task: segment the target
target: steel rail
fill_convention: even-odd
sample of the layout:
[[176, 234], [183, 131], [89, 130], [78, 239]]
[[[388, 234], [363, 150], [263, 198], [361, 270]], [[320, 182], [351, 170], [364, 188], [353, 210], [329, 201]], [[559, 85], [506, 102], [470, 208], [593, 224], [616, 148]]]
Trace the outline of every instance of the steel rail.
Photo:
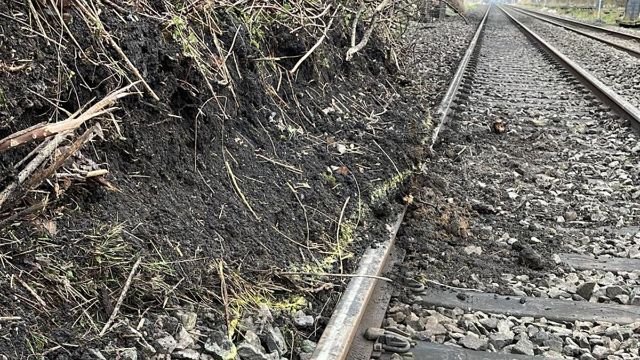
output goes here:
[[506, 10], [502, 6], [497, 7], [507, 15], [528, 37], [541, 46], [541, 48], [554, 58], [597, 96], [602, 101], [616, 112], [622, 117], [631, 121], [633, 127], [640, 128], [640, 110], [626, 100], [583, 68], [563, 54], [549, 43], [531, 30], [514, 17]]
[[436, 116], [439, 117], [439, 122], [433, 132], [430, 146], [430, 150], [433, 151], [433, 147], [442, 128], [446, 123], [452, 102], [455, 98], [457, 91], [465, 73], [465, 71], [473, 54], [476, 49], [478, 41], [486, 23], [487, 17], [493, 5], [489, 5], [465, 53], [459, 65], [443, 99], [440, 104], [436, 112]]
[[368, 249], [362, 258], [354, 278], [350, 281], [340, 299], [312, 355], [311, 360], [332, 360], [345, 359], [348, 353], [353, 340], [357, 335], [357, 331], [377, 282], [377, 278], [365, 277], [369, 275], [377, 276], [381, 273], [393, 248], [398, 230], [404, 218], [406, 207], [404, 207], [390, 231], [389, 238], [377, 247]]
[[523, 8], [518, 6], [508, 6], [511, 8], [515, 8], [547, 17], [566, 22], [571, 23], [575, 25], [580, 26], [598, 31], [605, 32], [613, 36], [617, 36], [626, 40], [633, 40], [640, 41], [640, 35], [636, 35], [605, 27], [586, 23], [576, 20], [539, 11], [528, 9]]
[[623, 45], [614, 42], [597, 36], [584, 31], [561, 23], [541, 16], [536, 13], [516, 7], [509, 7], [512, 9], [520, 13], [548, 23], [557, 26], [561, 27], [565, 29], [606, 44], [615, 48], [626, 52], [633, 56], [640, 58], [640, 50], [636, 49]]

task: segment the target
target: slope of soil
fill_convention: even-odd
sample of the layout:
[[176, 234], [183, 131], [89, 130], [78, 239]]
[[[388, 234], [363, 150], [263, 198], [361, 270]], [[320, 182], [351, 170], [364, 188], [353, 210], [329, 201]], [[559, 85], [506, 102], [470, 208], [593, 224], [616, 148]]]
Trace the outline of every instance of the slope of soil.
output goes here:
[[[35, 356], [55, 359], [96, 358], [97, 348], [108, 358], [127, 358], [133, 350], [140, 359], [168, 351], [161, 340], [175, 336], [188, 324], [176, 325], [186, 312], [197, 316], [197, 326], [188, 329], [195, 342], [189, 349], [200, 353], [207, 342], [228, 331], [236, 343], [243, 339], [235, 330], [262, 330], [237, 321], [252, 314], [274, 313], [287, 345], [281, 356], [300, 346], [302, 338], [317, 339], [347, 278], [316, 276], [320, 273], [350, 273], [364, 248], [386, 237], [386, 226], [401, 201], [394, 190], [422, 158], [421, 127], [444, 89], [471, 28], [456, 19], [420, 31], [440, 45], [426, 49], [434, 66], [421, 81], [409, 80], [415, 68], [410, 62], [402, 73], [388, 56], [383, 44], [376, 38], [351, 62], [344, 61], [349, 32], [339, 25], [293, 77], [287, 74], [296, 62], [288, 57], [305, 53], [317, 39], [292, 36], [286, 27], [269, 27], [270, 48], [257, 51], [248, 32], [234, 12], [217, 13], [221, 44], [232, 49], [229, 85], [202, 78], [197, 58], [186, 55], [166, 3], [150, 2], [148, 17], [134, 15], [132, 7], [100, 6], [102, 23], [161, 101], [153, 101], [146, 90], [118, 101], [115, 117], [99, 119], [104, 135], [86, 146], [53, 177], [13, 207], [0, 209], [1, 220], [45, 202], [44, 209], [4, 221], [0, 236], [0, 318], [0, 353], [13, 360]], [[45, 28], [61, 17], [68, 29], [57, 38], [37, 36], [36, 18], [25, 3], [2, 1], [0, 52], [0, 138], [37, 123], [58, 121], [134, 79], [119, 54], [87, 25], [85, 16], [74, 6], [65, 7], [59, 16], [54, 9], [34, 2]], [[16, 180], [14, 165], [36, 147], [32, 144], [0, 154], [0, 184], [2, 188]], [[109, 170], [101, 182], [64, 177], [85, 166]], [[121, 296], [123, 300], [115, 325], [100, 338], [99, 334]], [[289, 316], [297, 309], [314, 316], [313, 326], [301, 326]], [[123, 285], [131, 275], [131, 286], [124, 294]], [[266, 53], [280, 61], [262, 59]], [[207, 43], [215, 41], [203, 32]]]

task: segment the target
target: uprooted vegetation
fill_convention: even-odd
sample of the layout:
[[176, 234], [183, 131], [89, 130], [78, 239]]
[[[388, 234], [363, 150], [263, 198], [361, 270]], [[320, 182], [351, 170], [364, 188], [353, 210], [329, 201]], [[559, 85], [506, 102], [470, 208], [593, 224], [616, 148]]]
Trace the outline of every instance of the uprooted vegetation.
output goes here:
[[339, 292], [363, 248], [386, 237], [385, 225], [394, 211], [394, 192], [422, 158], [420, 144], [430, 107], [402, 95], [416, 90], [402, 73], [412, 45], [400, 40], [410, 21], [422, 17], [423, 1], [358, 2], [354, 1], [185, 1], [3, 0], [0, 15], [0, 315], [0, 353], [15, 358], [76, 353], [86, 344], [119, 348], [136, 347], [152, 353], [139, 331], [150, 315], [189, 309], [203, 315], [211, 329], [222, 328], [234, 339], [239, 319], [266, 306], [285, 315], [300, 309], [318, 316], [314, 327], [297, 331], [283, 316], [289, 350], [303, 337], [317, 338]]

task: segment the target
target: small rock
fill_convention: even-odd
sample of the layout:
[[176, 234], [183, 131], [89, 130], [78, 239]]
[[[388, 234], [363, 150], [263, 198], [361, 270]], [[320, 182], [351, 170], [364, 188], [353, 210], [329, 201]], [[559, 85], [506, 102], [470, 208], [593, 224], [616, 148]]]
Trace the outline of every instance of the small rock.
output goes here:
[[614, 300], [619, 303], [622, 304], [628, 304], [629, 302], [629, 295], [623, 294], [622, 294], [614, 297]]
[[550, 334], [547, 332], [543, 330], [542, 330], [538, 332], [530, 339], [537, 345], [542, 345], [544, 341], [546, 341], [550, 339]]
[[419, 331], [423, 330], [423, 326], [420, 320], [420, 319], [415, 313], [411, 312], [406, 318], [404, 321], [404, 324], [409, 326], [415, 330]]
[[231, 360], [235, 359], [237, 352], [236, 347], [233, 342], [229, 340], [227, 336], [221, 331], [214, 331], [209, 337], [206, 341], [204, 345], [204, 351], [212, 355], [214, 359], [219, 360]]
[[269, 352], [273, 352], [277, 351], [281, 356], [287, 352], [287, 345], [284, 337], [280, 329], [280, 328], [268, 325], [266, 329], [265, 344]]
[[543, 342], [543, 346], [548, 347], [551, 351], [561, 352], [563, 348], [563, 343], [560, 337], [556, 336], [551, 338], [550, 339]]
[[534, 345], [530, 340], [525, 338], [521, 338], [514, 346], [511, 350], [512, 353], [517, 354], [528, 355], [533, 356], [534, 354]]
[[309, 315], [306, 315], [302, 310], [298, 310], [294, 315], [293, 320], [295, 326], [299, 328], [308, 328], [312, 327], [315, 321], [314, 320], [313, 316]]
[[581, 285], [577, 288], [576, 293], [577, 294], [583, 298], [588, 301], [591, 297], [593, 293], [596, 283], [594, 282], [586, 282]]
[[193, 338], [186, 329], [182, 326], [180, 326], [180, 330], [178, 332], [175, 336], [176, 344], [175, 348], [179, 350], [188, 348], [194, 344], [194, 340]]
[[517, 241], [512, 244], [513, 249], [518, 252], [519, 258], [522, 263], [527, 266], [535, 270], [542, 270], [545, 266], [545, 262], [541, 255], [536, 251], [534, 250], [532, 246], [521, 241]]
[[391, 314], [391, 318], [396, 322], [399, 323], [403, 323], [407, 316], [402, 312], [398, 311], [400, 312], [398, 312]]
[[577, 219], [577, 214], [575, 211], [571, 210], [567, 210], [566, 212], [565, 210], [564, 217], [563, 215], [565, 221], [569, 222], [574, 221]]
[[615, 286], [610, 286], [606, 288], [606, 295], [610, 298], [614, 298], [619, 295], [628, 295], [628, 293], [626, 290], [619, 286], [613, 285]]
[[87, 351], [91, 357], [92, 359], [99, 360], [106, 360], [106, 359], [99, 350], [95, 349], [88, 349]]
[[188, 331], [190, 331], [194, 329], [196, 325], [197, 321], [197, 315], [195, 312], [177, 311], [175, 315], [176, 318], [179, 319], [182, 324], [183, 327]]
[[476, 255], [480, 256], [482, 253], [482, 248], [479, 246], [475, 246], [472, 245], [464, 247], [463, 251], [468, 255]]
[[489, 318], [482, 319], [479, 321], [481, 325], [488, 329], [497, 329], [498, 319], [491, 317]]
[[473, 350], [482, 351], [487, 348], [488, 342], [486, 339], [482, 339], [473, 333], [469, 333], [469, 334], [463, 337], [459, 342], [459, 344], [466, 348]]
[[610, 354], [610, 350], [606, 347], [598, 345], [597, 345], [593, 348], [592, 353], [592, 355], [597, 359], [604, 359]]
[[265, 353], [264, 348], [256, 346], [244, 341], [239, 344], [237, 348], [238, 352], [238, 356], [243, 360], [278, 360], [280, 356], [276, 353], [278, 352], [269, 354]]
[[511, 333], [494, 333], [489, 335], [489, 343], [495, 347], [495, 349], [499, 350], [512, 343], [514, 339], [514, 335], [513, 332], [509, 332]]
[[608, 328], [605, 331], [605, 335], [612, 339], [616, 339], [623, 342], [624, 338], [618, 327], [619, 326], [613, 326]]
[[122, 360], [136, 360], [138, 359], [138, 355], [136, 349], [132, 348], [128, 348], [123, 350], [123, 351], [119, 353], [119, 359]]
[[575, 345], [566, 345], [563, 349], [563, 354], [567, 356], [574, 357], [574, 358], [580, 355], [581, 353], [581, 349], [579, 346]]
[[171, 356], [172, 359], [191, 360], [196, 360], [200, 359], [200, 354], [197, 350], [191, 349], [185, 349], [183, 350], [179, 350], [172, 353]]
[[447, 334], [447, 329], [444, 325], [436, 323], [429, 323], [424, 326], [424, 330], [420, 331], [416, 333], [417, 337], [421, 340], [425, 340], [429, 339], [433, 336], [442, 335]]
[[316, 343], [310, 340], [306, 339], [304, 339], [300, 345], [300, 351], [304, 353], [312, 353], [314, 352], [317, 345]]
[[159, 338], [154, 341], [154, 347], [159, 353], [164, 354], [171, 354], [175, 349], [177, 345], [177, 342], [174, 337], [169, 334], [167, 334]]

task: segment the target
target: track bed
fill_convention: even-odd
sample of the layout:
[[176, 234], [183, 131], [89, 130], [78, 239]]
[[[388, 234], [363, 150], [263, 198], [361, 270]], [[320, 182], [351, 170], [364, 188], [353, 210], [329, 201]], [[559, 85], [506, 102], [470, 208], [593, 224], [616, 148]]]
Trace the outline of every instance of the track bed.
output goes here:
[[[536, 356], [573, 359], [637, 359], [640, 336], [640, 230], [637, 226], [640, 215], [638, 137], [625, 121], [550, 53], [517, 26], [501, 9], [491, 8], [448, 115], [448, 123], [434, 147], [435, 155], [425, 164], [423, 173], [413, 179], [412, 202], [398, 234], [399, 251], [407, 253], [387, 275], [400, 285], [392, 293], [384, 283], [374, 295], [376, 306], [370, 306], [358, 334], [363, 335], [377, 317], [384, 332], [377, 342], [373, 356], [384, 359], [412, 356], [416, 359], [526, 359]], [[354, 351], [345, 358], [366, 358], [362, 337], [355, 337]], [[385, 316], [377, 315], [380, 301], [390, 301]]]

